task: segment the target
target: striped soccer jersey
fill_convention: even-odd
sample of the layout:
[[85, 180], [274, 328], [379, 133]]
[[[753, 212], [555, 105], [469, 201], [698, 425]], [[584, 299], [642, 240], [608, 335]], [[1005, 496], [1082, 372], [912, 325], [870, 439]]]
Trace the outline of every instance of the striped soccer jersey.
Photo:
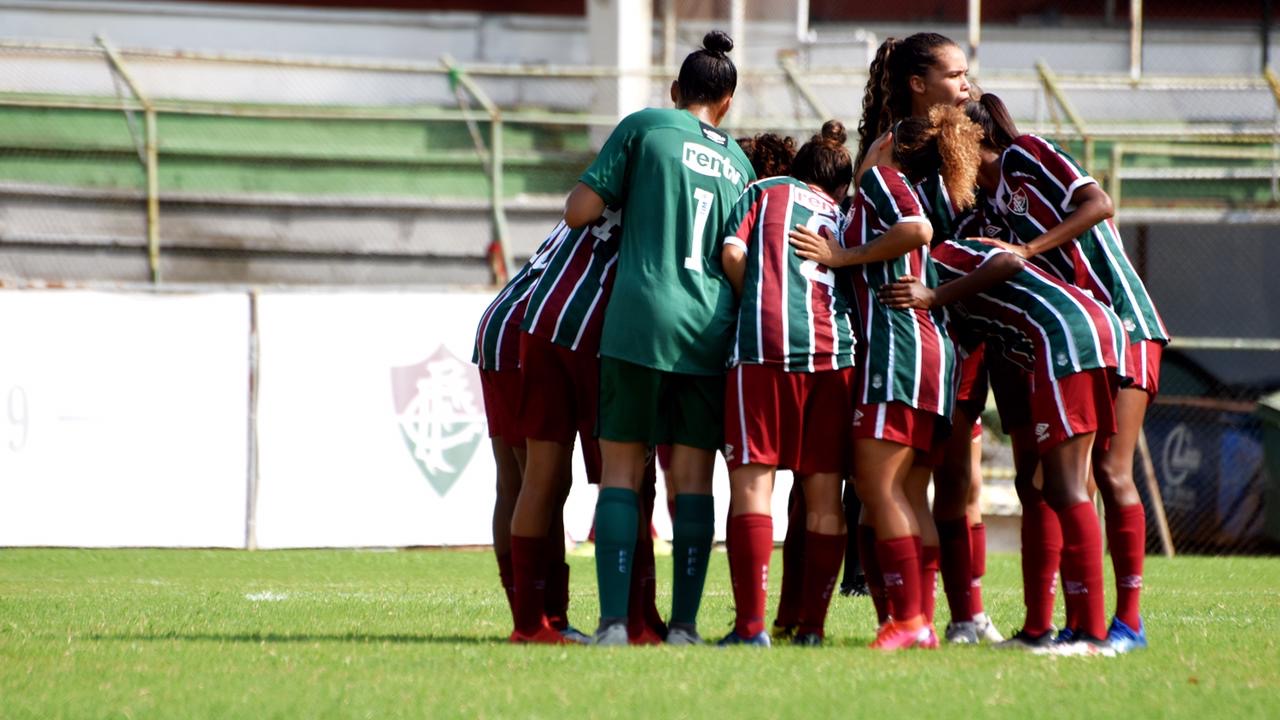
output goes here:
[[943, 240], [955, 237], [963, 237], [961, 228], [971, 222], [974, 209], [958, 210], [955, 206], [939, 173], [935, 173], [915, 185], [915, 192], [923, 210], [933, 229], [932, 243], [936, 245]]
[[[951, 418], [954, 399], [955, 349], [946, 332], [945, 310], [893, 309], [880, 303], [876, 290], [906, 274], [921, 278], [932, 286], [928, 246], [922, 246], [896, 259], [851, 267], [852, 295], [860, 337], [861, 388], [856, 392], [860, 405], [899, 401], [917, 409]], [[897, 223], [928, 221], [906, 177], [893, 168], [878, 166], [864, 172], [842, 237], [845, 247], [862, 246], [880, 237]]]
[[[1080, 289], [1059, 280], [1034, 265], [1027, 264], [1024, 269], [1005, 282], [966, 298], [953, 306], [968, 328], [978, 331], [1001, 348], [1006, 358], [1043, 378], [1059, 379], [1075, 373], [1098, 368], [1113, 368], [1123, 374], [1127, 337], [1120, 320], [1112, 310]], [[945, 241], [934, 248], [931, 257], [941, 281], [949, 282], [974, 272], [990, 258], [1007, 251], [987, 242], [960, 239]]]
[[[1033, 262], [1062, 280], [1079, 287], [1110, 306], [1122, 320], [1130, 341], [1151, 340], [1167, 342], [1168, 334], [1151, 298], [1127, 257], [1114, 222], [1108, 218], [1071, 241], [1037, 256]], [[996, 209], [1004, 216], [1019, 242], [1028, 243], [1058, 225], [1075, 209], [1071, 201], [1073, 193], [1083, 185], [1097, 183], [1075, 161], [1053, 142], [1034, 135], [1023, 135], [1016, 139], [1001, 157], [1001, 178], [996, 197]]]
[[594, 355], [598, 353], [604, 311], [612, 286], [621, 234], [622, 210], [607, 208], [599, 220], [578, 230], [573, 230], [550, 252], [545, 265], [530, 294], [521, 330], [576, 351], [581, 350]]
[[837, 284], [835, 272], [816, 262], [798, 257], [789, 243], [788, 232], [794, 225], [803, 224], [816, 231], [824, 227], [835, 236], [840, 217], [839, 205], [823, 191], [790, 177], [773, 177], [750, 184], [729, 215], [724, 243], [744, 248], [747, 260], [731, 366], [740, 363], [774, 365], [790, 372], [811, 372], [851, 367], [854, 362], [855, 333], [846, 294]]
[[552, 252], [571, 232], [562, 220], [535, 251], [528, 261], [506, 284], [482, 314], [473, 350], [472, 362], [484, 370], [498, 371], [519, 369], [519, 334], [529, 297], [537, 281], [546, 266]]

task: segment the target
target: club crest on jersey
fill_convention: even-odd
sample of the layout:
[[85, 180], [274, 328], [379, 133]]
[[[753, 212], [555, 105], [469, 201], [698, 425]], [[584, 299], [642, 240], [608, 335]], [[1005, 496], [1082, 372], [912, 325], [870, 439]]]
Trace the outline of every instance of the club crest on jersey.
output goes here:
[[391, 368], [392, 392], [397, 425], [403, 441], [422, 475], [439, 495], [444, 496], [456, 482], [471, 460], [485, 433], [485, 417], [477, 400], [481, 395], [479, 376], [471, 365], [463, 362], [445, 347], [441, 345], [432, 355], [416, 364]]
[[1008, 205], [1010, 212], [1019, 215], [1026, 215], [1029, 207], [1029, 199], [1024, 189], [1020, 188], [1012, 194], [1009, 200]]
[[683, 146], [682, 161], [685, 166], [698, 173], [710, 177], [723, 177], [735, 185], [742, 185], [742, 175], [732, 164], [728, 159], [715, 151], [700, 144], [692, 142], [685, 142]]

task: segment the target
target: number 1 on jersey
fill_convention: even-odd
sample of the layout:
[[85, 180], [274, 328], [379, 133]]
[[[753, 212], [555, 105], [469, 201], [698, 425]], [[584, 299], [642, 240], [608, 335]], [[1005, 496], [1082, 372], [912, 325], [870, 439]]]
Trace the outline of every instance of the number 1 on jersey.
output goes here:
[[693, 195], [696, 203], [694, 223], [691, 241], [690, 255], [684, 259], [684, 268], [702, 273], [704, 260], [701, 249], [703, 236], [715, 197], [713, 193], [701, 188], [694, 188]]

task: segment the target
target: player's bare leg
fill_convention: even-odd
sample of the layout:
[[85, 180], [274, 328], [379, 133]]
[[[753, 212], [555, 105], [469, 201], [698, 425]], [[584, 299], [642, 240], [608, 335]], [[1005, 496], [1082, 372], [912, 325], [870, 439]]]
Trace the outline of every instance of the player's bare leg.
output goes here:
[[1138, 388], [1126, 388], [1117, 393], [1116, 408], [1117, 433], [1110, 438], [1110, 446], [1105, 449], [1095, 447], [1093, 462], [1094, 476], [1103, 501], [1106, 518], [1107, 545], [1111, 555], [1116, 583], [1116, 609], [1111, 634], [1127, 634], [1135, 642], [1139, 641], [1145, 646], [1145, 630], [1139, 613], [1146, 538], [1145, 512], [1133, 476], [1133, 467], [1138, 437], [1142, 427], [1149, 401], [1148, 392]]
[[842, 501], [842, 475], [838, 473], [813, 473], [796, 479], [803, 489], [805, 512], [805, 540], [804, 567], [801, 613], [795, 643], [805, 645], [820, 645], [825, 635], [825, 620], [845, 551], [847, 530], [844, 505]]
[[675, 514], [673, 520], [673, 606], [669, 620], [668, 643], [675, 644], [700, 641], [696, 631], [696, 621], [704, 586], [714, 532], [714, 505], [712, 495], [712, 478], [716, 451], [673, 443], [667, 479], [675, 490]]
[[735, 468], [730, 472], [731, 508], [728, 529], [733, 538], [729, 556], [736, 615], [734, 629], [720, 644], [769, 644], [764, 619], [769, 569], [773, 546], [773, 529], [771, 500], [776, 467], [752, 463]]
[[499, 437], [493, 437], [491, 443], [496, 469], [496, 493], [492, 522], [493, 546], [499, 568], [500, 578], [514, 621], [514, 583], [510, 552], [510, 530], [513, 511], [521, 487], [525, 452], [525, 448], [514, 448]]

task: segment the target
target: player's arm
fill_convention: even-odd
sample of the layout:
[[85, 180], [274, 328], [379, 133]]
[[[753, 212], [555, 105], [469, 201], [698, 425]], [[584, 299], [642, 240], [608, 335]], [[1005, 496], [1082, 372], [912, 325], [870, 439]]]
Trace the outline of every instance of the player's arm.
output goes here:
[[1060, 224], [1026, 244], [1021, 246], [1011, 245], [1003, 246], [1024, 258], [1028, 259], [1060, 246], [1081, 235], [1099, 223], [1114, 216], [1114, 206], [1110, 196], [1093, 182], [1079, 187], [1072, 193], [1071, 203], [1077, 208], [1066, 216]]
[[724, 272], [737, 297], [741, 297], [744, 283], [747, 261], [747, 251], [745, 245], [737, 238], [732, 236], [725, 239], [722, 251], [721, 259]]
[[949, 304], [983, 292], [1010, 279], [1025, 267], [1025, 260], [1009, 252], [999, 252], [994, 254], [973, 271], [964, 276], [943, 284], [936, 288], [927, 288], [920, 279], [912, 276], [900, 276], [897, 282], [882, 286], [878, 293], [880, 301], [887, 306], [894, 308], [911, 308], [928, 309]]
[[582, 182], [578, 182], [570, 193], [566, 201], [564, 218], [565, 224], [574, 230], [586, 226], [600, 217], [604, 211], [606, 204], [603, 198], [593, 189]]
[[929, 243], [932, 238], [932, 229], [929, 222], [898, 222], [881, 236], [864, 245], [845, 248], [833, 237], [820, 234], [802, 225], [796, 225], [789, 234], [790, 242], [798, 256], [818, 262], [829, 267], [843, 267], [889, 260], [896, 258]]

